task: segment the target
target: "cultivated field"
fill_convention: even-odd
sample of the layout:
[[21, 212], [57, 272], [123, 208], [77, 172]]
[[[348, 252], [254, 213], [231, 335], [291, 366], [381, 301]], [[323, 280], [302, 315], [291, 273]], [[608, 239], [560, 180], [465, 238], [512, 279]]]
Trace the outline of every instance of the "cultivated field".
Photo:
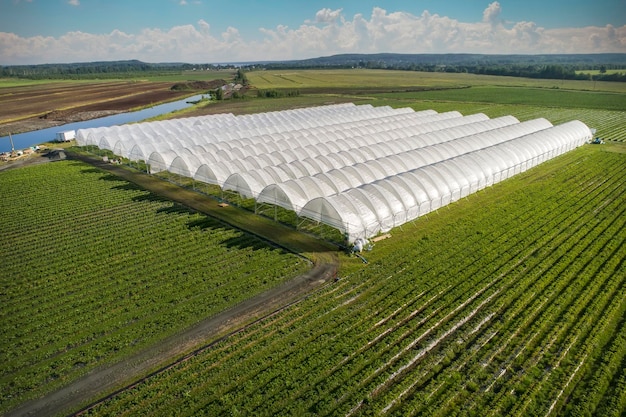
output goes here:
[[0, 251], [6, 255], [0, 275], [2, 284], [2, 302], [0, 332], [2, 336], [2, 363], [0, 370], [1, 412], [27, 398], [58, 387], [103, 364], [113, 362], [245, 300], [255, 294], [273, 287], [311, 268], [303, 259], [267, 245], [265, 241], [227, 226], [220, 222], [146, 191], [130, 183], [81, 163], [70, 161], [50, 163], [0, 173], [0, 209], [4, 217]]
[[[625, 144], [612, 143], [605, 145], [587, 145], [392, 231], [392, 238], [377, 243], [373, 251], [364, 254], [369, 264], [341, 255], [340, 279], [292, 306], [223, 339], [207, 338], [208, 348], [90, 408], [90, 415], [443, 415], [623, 415], [626, 410], [626, 303]], [[9, 254], [1, 271], [2, 364], [0, 368], [0, 413], [6, 413], [27, 400], [47, 393], [145, 349], [157, 349], [165, 338], [310, 268], [304, 260], [121, 179], [73, 160], [0, 172], [1, 211], [4, 215], [2, 253]], [[472, 76], [359, 70], [357, 76], [346, 71], [250, 72], [247, 77], [257, 88], [305, 91], [299, 97], [230, 100], [195, 110], [194, 115], [235, 110], [241, 113], [344, 101], [472, 113], [483, 112], [492, 118], [509, 113], [523, 120], [545, 117], [556, 124], [576, 118], [598, 129], [598, 136], [615, 141], [626, 141], [626, 106], [621, 85]], [[81, 394], [77, 402], [87, 404], [114, 390]], [[255, 225], [254, 216], [235, 210], [237, 218]], [[123, 388], [148, 372], [128, 380], [119, 382]], [[193, 349], [187, 347], [171, 360], [179, 359]]]
[[[287, 71], [254, 71], [246, 74], [252, 86], [261, 90], [276, 90], [286, 92], [300, 91], [300, 96], [273, 99], [245, 100], [230, 100], [185, 112], [181, 117], [228, 112], [243, 114], [351, 101], [356, 104], [389, 105], [393, 107], [410, 107], [416, 110], [434, 109], [439, 112], [457, 110], [465, 115], [481, 112], [492, 118], [507, 115], [513, 115], [522, 121], [543, 116], [555, 124], [577, 119], [598, 130], [596, 134], [604, 139], [626, 142], [626, 83], [564, 80], [545, 80], [463, 74], [433, 73], [375, 70], [291, 70]], [[255, 96], [254, 89], [247, 94]]]
[[43, 81], [35, 81], [11, 79], [0, 79], [0, 136], [45, 128], [76, 121], [85, 120], [179, 99], [196, 93], [194, 91], [176, 90], [170, 88], [176, 83], [191, 80], [212, 80], [222, 77], [228, 79], [232, 78], [232, 72], [203, 72], [200, 77], [197, 73], [186, 72], [177, 75], [153, 77], [146, 79], [123, 80]]
[[594, 91], [604, 91], [620, 93], [626, 93], [626, 86], [621, 83], [585, 81], [573, 80], [547, 80], [454, 73], [377, 70], [291, 70], [255, 71], [246, 73], [251, 84], [260, 89], [336, 89], [339, 93], [351, 90], [359, 92], [366, 92], [370, 89], [377, 90], [395, 91], [414, 90], [418, 91], [424, 90], [486, 86], [532, 87], [537, 88]]
[[573, 152], [393, 231], [393, 238], [378, 243], [368, 257], [369, 264], [342, 275], [342, 280], [293, 307], [215, 345], [200, 354], [93, 408], [90, 415], [140, 413], [191, 415], [365, 415], [376, 414], [403, 415], [566, 415], [591, 414], [621, 416], [626, 408], [626, 375], [622, 372], [626, 353], [626, 276], [625, 171], [626, 155], [605, 147], [589, 145]]

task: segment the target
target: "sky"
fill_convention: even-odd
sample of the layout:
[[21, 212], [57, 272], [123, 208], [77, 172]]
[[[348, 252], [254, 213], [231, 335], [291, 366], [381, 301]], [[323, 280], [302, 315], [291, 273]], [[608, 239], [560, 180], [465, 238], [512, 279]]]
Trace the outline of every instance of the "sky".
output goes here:
[[626, 0], [342, 0], [0, 0], [0, 65], [84, 62], [136, 59], [146, 62], [226, 63], [302, 59], [346, 53], [470, 53], [503, 54], [600, 53], [609, 52], [626, 53]]

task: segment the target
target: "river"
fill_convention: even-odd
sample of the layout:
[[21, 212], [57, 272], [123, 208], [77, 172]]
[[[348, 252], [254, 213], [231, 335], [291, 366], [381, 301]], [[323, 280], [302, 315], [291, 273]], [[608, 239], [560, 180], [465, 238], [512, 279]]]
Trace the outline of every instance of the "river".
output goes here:
[[[67, 124], [45, 129], [12, 135], [13, 143], [15, 150], [20, 150], [35, 146], [45, 142], [49, 142], [55, 139], [57, 132], [97, 127], [106, 127], [140, 121], [157, 116], [186, 108], [191, 106], [193, 102], [198, 100], [208, 95], [198, 95], [176, 101], [158, 105], [138, 111], [117, 114], [100, 118], [85, 121], [69, 123]], [[6, 152], [11, 151], [11, 141], [9, 136], [0, 137], [0, 152]]]

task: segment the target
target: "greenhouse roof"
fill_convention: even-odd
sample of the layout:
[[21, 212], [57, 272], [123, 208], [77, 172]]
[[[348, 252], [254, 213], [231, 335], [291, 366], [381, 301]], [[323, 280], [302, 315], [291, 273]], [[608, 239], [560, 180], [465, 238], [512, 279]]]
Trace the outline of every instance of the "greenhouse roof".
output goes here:
[[240, 116], [228, 114], [78, 130], [76, 139], [79, 146], [98, 146], [130, 160], [147, 162], [151, 173], [167, 171], [237, 192], [244, 196], [292, 210], [300, 216], [327, 224], [342, 231], [349, 242], [374, 236], [527, 169], [591, 140], [591, 130], [578, 120], [554, 126], [544, 118], [521, 122], [511, 115], [492, 119], [482, 114], [464, 116], [458, 112], [413, 111], [409, 108], [377, 107], [348, 103]]

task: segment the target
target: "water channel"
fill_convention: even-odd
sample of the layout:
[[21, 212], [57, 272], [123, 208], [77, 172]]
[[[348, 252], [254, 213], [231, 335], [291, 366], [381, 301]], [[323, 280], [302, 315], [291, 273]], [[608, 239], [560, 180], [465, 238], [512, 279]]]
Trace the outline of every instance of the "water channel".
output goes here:
[[[133, 112], [122, 113], [90, 120], [70, 123], [50, 128], [12, 135], [12, 139], [15, 151], [35, 146], [42, 143], [51, 141], [55, 139], [57, 132], [97, 127], [106, 127], [139, 121], [186, 108], [192, 106], [194, 102], [208, 95], [198, 95], [176, 101], [162, 104], [141, 110]], [[4, 152], [11, 151], [11, 141], [9, 136], [0, 137], [0, 152]]]

